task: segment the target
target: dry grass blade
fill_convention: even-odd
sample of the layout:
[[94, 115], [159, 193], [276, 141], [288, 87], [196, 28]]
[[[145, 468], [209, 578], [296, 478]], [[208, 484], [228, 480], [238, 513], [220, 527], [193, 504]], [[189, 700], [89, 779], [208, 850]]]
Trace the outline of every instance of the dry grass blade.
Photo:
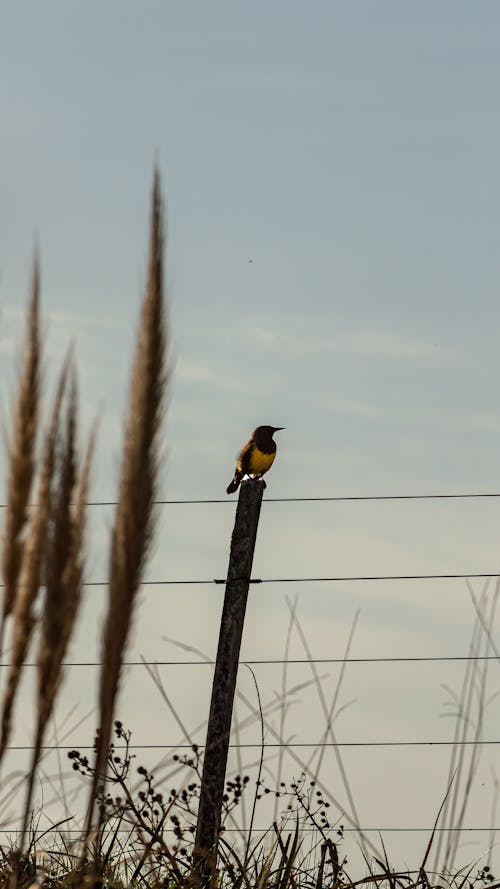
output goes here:
[[103, 780], [111, 734], [113, 715], [120, 681], [121, 665], [131, 623], [134, 604], [154, 530], [154, 505], [159, 469], [159, 431], [163, 415], [166, 380], [165, 360], [166, 340], [163, 294], [163, 254], [164, 248], [163, 211], [159, 172], [155, 171], [152, 198], [150, 250], [147, 287], [142, 306], [139, 330], [129, 395], [128, 414], [126, 421], [117, 507], [112, 534], [109, 571], [108, 605], [103, 637], [102, 669], [100, 679], [100, 731], [96, 759], [96, 776], [89, 806], [88, 832], [96, 794], [98, 780]]
[[7, 487], [7, 502], [5, 528], [2, 550], [2, 571], [4, 586], [0, 636], [0, 654], [3, 648], [3, 637], [5, 621], [13, 610], [24, 548], [24, 534], [28, 519], [28, 505], [33, 482], [40, 394], [40, 372], [41, 350], [39, 323], [39, 297], [40, 283], [38, 255], [35, 251], [32, 281], [32, 289], [28, 309], [22, 367], [17, 396], [13, 411], [13, 429], [9, 447], [9, 457]]
[[452, 873], [474, 778], [476, 774], [481, 753], [480, 740], [483, 732], [488, 672], [488, 660], [480, 667], [476, 661], [481, 654], [487, 657], [493, 649], [492, 631], [499, 594], [498, 584], [492, 596], [488, 599], [488, 584], [483, 587], [479, 601], [471, 590], [476, 616], [469, 648], [469, 659], [466, 665], [461, 689], [458, 695], [449, 690], [454, 706], [455, 732], [448, 777], [449, 785], [453, 774], [453, 791], [447, 795], [441, 818], [442, 830], [436, 838], [432, 871], [437, 872]]
[[278, 877], [277, 882], [278, 889], [288, 889], [289, 884], [294, 889], [296, 889], [297, 884], [293, 874], [293, 868], [300, 846], [300, 838], [298, 817], [297, 816], [291, 848], [289, 850], [291, 835], [289, 835], [286, 844], [283, 844], [281, 832], [276, 823], [273, 824], [282, 857], [277, 873]]
[[417, 878], [415, 882], [415, 886], [428, 884], [428, 881], [426, 873], [426, 868], [434, 840], [438, 824], [451, 789], [455, 776], [453, 775], [437, 814], [426, 848], [422, 862], [420, 866]]
[[61, 373], [50, 425], [46, 435], [42, 457], [38, 489], [38, 502], [37, 509], [33, 511], [19, 576], [19, 588], [14, 605], [11, 656], [1, 718], [0, 759], [3, 755], [10, 737], [12, 713], [20, 678], [22, 664], [26, 654], [34, 626], [33, 606], [39, 590], [46, 546], [51, 497], [51, 492], [55, 466], [60, 413], [67, 378], [68, 366], [66, 362]]
[[[352, 643], [359, 615], [359, 609], [355, 614], [344, 654], [343, 662], [330, 707], [328, 707], [324, 693], [322, 682], [315, 665], [312, 653], [296, 613], [295, 607], [287, 597], [287, 602], [290, 612], [292, 623], [296, 628], [311, 668], [325, 720], [325, 727], [319, 745], [319, 754], [317, 763], [313, 771], [315, 776], [319, 777], [326, 747], [324, 745], [329, 736], [332, 743], [334, 755], [337, 763], [354, 823], [359, 827], [359, 839], [363, 852], [367, 854], [366, 838], [359, 826], [360, 822], [347, 774], [333, 728], [333, 722], [340, 692], [345, 673], [346, 664]], [[312, 756], [307, 765], [310, 772], [312, 761]]]
[[[95, 448], [97, 428], [95, 425], [90, 435], [83, 463], [75, 480], [73, 503], [71, 514], [71, 547], [67, 564], [65, 568], [64, 582], [67, 598], [65, 605], [65, 619], [62, 636], [57, 655], [59, 660], [58, 677], [60, 676], [60, 667], [65, 656], [71, 635], [75, 626], [81, 599], [86, 549], [87, 507], [92, 461]], [[52, 691], [53, 700], [57, 692], [58, 679]]]
[[[289, 605], [290, 616], [287, 629], [283, 658], [284, 661], [282, 671], [281, 698], [284, 703], [280, 713], [279, 735], [284, 737], [287, 711], [285, 704], [288, 681], [288, 662], [294, 622], [298, 599], [296, 595]], [[285, 754], [284, 748], [280, 747], [279, 749], [276, 778], [277, 787], [281, 784]], [[278, 816], [279, 802], [279, 798], [275, 797], [273, 820], [277, 822]]]
[[38, 706], [35, 742], [27, 791], [22, 836], [25, 832], [30, 812], [35, 777], [45, 733], [62, 676], [62, 664], [75, 624], [81, 599], [85, 541], [86, 510], [85, 506], [88, 496], [89, 476], [95, 437], [94, 432], [91, 437], [83, 467], [79, 474], [76, 439], [77, 435], [77, 397], [75, 380], [73, 375], [66, 411], [65, 429], [56, 453], [56, 479], [52, 496], [48, 527], [45, 569], [46, 589], [38, 657]]
[[[460, 777], [463, 771], [463, 763], [465, 755], [465, 748], [462, 742], [467, 739], [468, 722], [472, 704], [474, 683], [474, 659], [478, 656], [480, 640], [480, 620], [476, 616], [469, 648], [469, 657], [465, 669], [459, 696], [455, 700], [456, 708], [454, 734], [454, 744], [452, 748], [447, 779], [447, 784], [452, 785], [454, 776], [459, 777], [455, 784], [453, 794], [447, 794], [442, 812], [442, 827], [453, 827], [455, 823], [455, 810], [457, 803], [460, 786]], [[437, 835], [434, 852], [433, 869], [436, 873], [442, 863], [441, 854], [443, 847], [448, 848], [449, 844], [444, 830]], [[481, 598], [483, 600], [487, 592], [487, 583], [483, 590]]]
[[264, 859], [262, 867], [256, 883], [257, 889], [263, 889], [269, 884], [269, 880], [280, 836], [279, 831], [275, 823], [273, 827], [277, 835], [275, 840], [268, 853]]
[[[481, 749], [479, 742], [483, 734], [488, 672], [488, 661], [484, 661], [482, 668], [474, 671], [474, 690], [476, 713], [472, 724], [471, 715], [468, 711], [464, 723], [471, 726], [472, 742], [467, 768], [463, 776], [459, 774], [463, 781], [462, 797], [455, 824], [458, 829], [452, 832], [452, 843], [450, 852], [445, 860], [445, 865], [450, 871], [454, 869], [456, 856], [460, 839], [460, 832], [463, 826], [473, 783], [479, 763], [481, 754]], [[482, 644], [484, 656], [488, 656], [491, 650], [490, 645], [491, 632], [494, 624], [499, 595], [499, 589], [497, 584], [490, 603], [484, 602], [484, 620], [481, 625], [480, 651]]]
[[57, 688], [62, 656], [66, 648], [81, 592], [79, 582], [71, 589], [67, 581], [73, 576], [72, 563], [74, 556], [74, 535], [72, 515], [72, 502], [77, 475], [76, 434], [76, 389], [73, 379], [66, 410], [65, 426], [56, 456], [57, 474], [51, 500], [51, 510], [48, 530], [45, 572], [46, 590], [43, 612], [38, 662], [38, 733], [42, 732], [49, 718]]

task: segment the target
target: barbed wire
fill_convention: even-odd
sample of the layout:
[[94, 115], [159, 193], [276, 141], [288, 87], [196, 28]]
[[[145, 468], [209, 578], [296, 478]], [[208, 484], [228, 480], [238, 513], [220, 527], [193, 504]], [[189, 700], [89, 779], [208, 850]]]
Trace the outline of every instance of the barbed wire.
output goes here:
[[[323, 496], [285, 497], [266, 497], [263, 503], [326, 502], [352, 502], [434, 500], [481, 499], [491, 499], [500, 498], [500, 492], [466, 492], [460, 493], [403, 494], [375, 495], [345, 495]], [[154, 501], [154, 505], [199, 505], [222, 504], [232, 504], [236, 502], [235, 498], [224, 498], [190, 499], [162, 499]], [[87, 507], [109, 507], [118, 505], [116, 500], [93, 500], [86, 503]], [[7, 503], [0, 503], [0, 509], [6, 508]]]
[[[500, 492], [469, 492], [465, 493], [442, 493], [418, 494], [361, 495], [308, 496], [300, 497], [265, 497], [263, 503], [322, 502], [356, 502], [389, 501], [438, 500], [477, 499], [500, 498]], [[156, 505], [177, 505], [234, 504], [237, 499], [225, 497], [227, 498], [197, 499], [167, 499], [154, 501]], [[113, 506], [117, 505], [116, 501], [89, 501], [86, 506]]]
[[[500, 655], [459, 656], [449, 655], [441, 656], [374, 657], [354, 658], [331, 658], [247, 659], [243, 659], [237, 662], [241, 665], [259, 666], [276, 665], [338, 664], [411, 663], [458, 662], [473, 662], [500, 661]], [[130, 667], [151, 666], [215, 666], [216, 660], [156, 660], [148, 661], [143, 659], [136, 661], [123, 661], [122, 666]], [[62, 667], [100, 667], [104, 664], [99, 661], [68, 661], [62, 663]], [[36, 662], [23, 662], [20, 667], [36, 668], [40, 665]], [[10, 663], [1, 663], [0, 668], [10, 668]]]
[[[298, 748], [307, 749], [338, 748], [413, 747], [443, 747], [496, 746], [500, 745], [500, 740], [490, 739], [474, 740], [445, 740], [397, 741], [393, 740], [377, 741], [349, 741], [327, 742], [265, 742], [265, 749]], [[193, 750], [193, 746], [198, 750], [206, 749], [204, 744], [190, 743], [192, 744], [131, 744], [127, 746], [114, 745], [114, 752], [129, 750]], [[75, 743], [71, 745], [45, 745], [40, 748], [44, 752], [83, 750], [95, 750], [94, 745], [81, 745]], [[235, 750], [242, 749], [262, 749], [262, 744], [255, 742], [235, 743], [229, 744], [229, 749]], [[32, 751], [36, 748], [32, 745], [10, 745], [5, 748], [12, 751]]]
[[[433, 573], [398, 575], [347, 575], [329, 576], [258, 578], [238, 578], [170, 579], [145, 580], [140, 583], [144, 587], [183, 585], [224, 585], [230, 582], [245, 580], [250, 584], [312, 583], [343, 582], [409, 581], [420, 580], [478, 579], [495, 579], [500, 578], [500, 572], [468, 572], [466, 573]], [[87, 587], [100, 587], [107, 586], [108, 581], [99, 580], [97, 581], [86, 581], [81, 585]], [[0, 584], [0, 589], [4, 588], [4, 584]]]

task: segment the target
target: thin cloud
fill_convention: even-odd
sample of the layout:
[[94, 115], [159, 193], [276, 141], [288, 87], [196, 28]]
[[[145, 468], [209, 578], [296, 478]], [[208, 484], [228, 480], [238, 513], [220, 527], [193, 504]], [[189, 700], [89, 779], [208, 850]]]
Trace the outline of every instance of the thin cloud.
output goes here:
[[310, 319], [294, 318], [285, 326], [282, 319], [274, 324], [271, 318], [266, 325], [247, 324], [243, 329], [246, 342], [258, 348], [275, 350], [281, 347], [296, 355], [316, 355], [332, 353], [370, 357], [431, 362], [449, 361], [453, 354], [451, 350], [429, 341], [409, 338], [399, 333], [380, 330], [364, 330], [343, 332], [333, 329], [331, 335], [325, 334], [325, 324], [321, 323], [321, 319], [314, 321], [314, 330]]
[[[326, 316], [286, 315], [268, 314], [263, 323], [255, 323], [255, 315], [243, 316], [238, 326], [238, 344], [235, 348], [239, 355], [244, 347], [261, 351], [277, 353], [285, 350], [291, 357], [330, 354], [334, 353], [364, 357], [374, 357], [432, 363], [449, 361], [456, 356], [453, 350], [434, 341], [409, 337], [404, 333], [396, 330], [378, 329], [346, 329], [340, 324]], [[225, 341], [225, 352], [231, 349], [231, 342], [234, 336], [234, 327], [228, 325], [226, 317], [215, 318], [213, 312], [208, 316], [200, 312], [190, 328], [191, 341], [199, 341], [206, 345], [211, 333], [218, 344]]]
[[[46, 317], [51, 327], [60, 328], [71, 333], [78, 329], [93, 329], [114, 330], [129, 329], [129, 325], [123, 317], [113, 316], [90, 315], [81, 313], [62, 311], [46, 311]], [[1, 312], [3, 316], [9, 320], [23, 324], [25, 316], [25, 306], [7, 304], [2, 307]]]

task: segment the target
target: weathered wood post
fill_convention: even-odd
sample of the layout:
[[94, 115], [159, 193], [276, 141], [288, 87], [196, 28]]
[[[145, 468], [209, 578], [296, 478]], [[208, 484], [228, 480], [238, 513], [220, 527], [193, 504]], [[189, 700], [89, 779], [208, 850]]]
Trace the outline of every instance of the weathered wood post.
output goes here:
[[259, 518], [265, 483], [257, 479], [244, 481], [241, 484], [232, 536], [225, 594], [214, 675], [206, 740], [193, 861], [192, 883], [206, 887], [213, 885], [216, 871], [218, 841], [220, 832], [222, 799], [224, 790], [230, 732], [241, 642]]

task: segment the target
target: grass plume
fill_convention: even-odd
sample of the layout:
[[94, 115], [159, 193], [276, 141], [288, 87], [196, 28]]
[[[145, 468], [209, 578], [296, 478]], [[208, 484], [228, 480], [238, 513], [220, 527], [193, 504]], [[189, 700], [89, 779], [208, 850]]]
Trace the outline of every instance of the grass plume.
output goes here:
[[61, 406], [67, 379], [68, 366], [66, 362], [60, 376], [51, 419], [44, 443], [38, 486], [38, 497], [37, 508], [32, 511], [26, 543], [23, 550], [23, 558], [19, 576], [18, 589], [14, 604], [11, 651], [11, 655], [1, 716], [0, 739], [0, 760], [4, 753], [11, 733], [12, 714], [21, 674], [22, 664], [27, 652], [35, 623], [33, 609], [40, 587], [47, 542], [47, 534], [51, 505], [51, 491], [54, 474]]
[[55, 481], [50, 502], [45, 565], [45, 594], [38, 657], [37, 721], [33, 754], [28, 783], [22, 833], [24, 838], [29, 818], [34, 782], [45, 734], [62, 676], [62, 665], [75, 625], [81, 598], [85, 544], [86, 510], [90, 470], [95, 437], [92, 433], [83, 466], [80, 470], [77, 446], [77, 395], [75, 378], [73, 374], [67, 400], [64, 432], [59, 432], [56, 450], [56, 466]]
[[40, 276], [38, 251], [34, 253], [31, 292], [28, 308], [21, 371], [13, 410], [12, 435], [8, 445], [8, 466], [6, 515], [2, 549], [2, 573], [4, 586], [0, 632], [0, 657], [2, 652], [5, 622], [13, 610], [24, 551], [24, 536], [28, 518], [28, 507], [35, 470], [37, 429], [40, 397], [40, 374], [41, 352], [39, 309]]
[[163, 285], [164, 227], [160, 177], [157, 169], [154, 175], [151, 210], [149, 266], [146, 289], [142, 304], [135, 355], [130, 386], [122, 455], [117, 507], [115, 513], [110, 550], [107, 612], [103, 635], [99, 698], [100, 731], [96, 754], [95, 779], [90, 797], [87, 830], [89, 834], [99, 778], [104, 774], [111, 736], [113, 717], [120, 681], [122, 659], [126, 646], [136, 597], [141, 581], [154, 530], [154, 504], [159, 472], [159, 432], [163, 415], [166, 383], [166, 333]]

